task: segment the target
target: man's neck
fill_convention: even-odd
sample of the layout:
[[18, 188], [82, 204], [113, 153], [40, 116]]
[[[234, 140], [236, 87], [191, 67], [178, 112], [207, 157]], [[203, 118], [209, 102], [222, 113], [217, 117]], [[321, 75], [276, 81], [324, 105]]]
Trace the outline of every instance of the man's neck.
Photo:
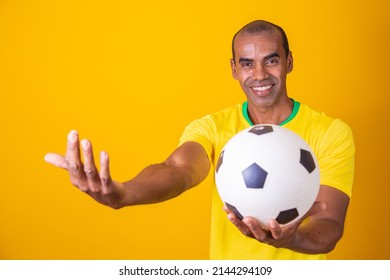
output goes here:
[[254, 104], [248, 104], [248, 114], [253, 124], [273, 124], [278, 125], [287, 119], [291, 114], [293, 110], [293, 102], [294, 101], [287, 97], [278, 103], [271, 106], [267, 107], [254, 106]]

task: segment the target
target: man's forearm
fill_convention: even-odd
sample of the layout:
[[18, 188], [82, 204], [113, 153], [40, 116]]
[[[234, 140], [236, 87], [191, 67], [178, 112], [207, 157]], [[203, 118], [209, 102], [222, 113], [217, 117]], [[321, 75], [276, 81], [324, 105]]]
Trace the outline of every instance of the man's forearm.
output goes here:
[[126, 194], [122, 204], [122, 207], [126, 206], [144, 204], [148, 204], [160, 202], [176, 197], [189, 188], [192, 187], [192, 182], [191, 178], [187, 172], [179, 167], [175, 167], [162, 163], [148, 166], [138, 174], [135, 178], [123, 183], [125, 187], [125, 192]]
[[312, 221], [304, 222], [298, 229], [294, 237], [291, 241], [286, 247], [287, 248], [299, 252], [307, 254], [320, 254], [327, 253], [333, 250], [342, 235], [342, 227], [336, 222], [332, 220], [326, 219], [319, 219]]

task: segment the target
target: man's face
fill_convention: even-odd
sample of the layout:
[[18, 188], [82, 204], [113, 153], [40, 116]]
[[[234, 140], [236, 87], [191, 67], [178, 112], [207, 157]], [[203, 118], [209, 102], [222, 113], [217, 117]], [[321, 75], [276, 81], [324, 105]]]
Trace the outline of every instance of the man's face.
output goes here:
[[290, 52], [287, 58], [283, 47], [281, 35], [277, 32], [263, 32], [259, 34], [238, 34], [235, 39], [234, 45], [235, 57], [235, 61], [231, 60], [231, 64], [233, 76], [240, 84], [247, 97], [248, 101], [257, 107], [268, 107], [274, 105], [282, 96], [287, 96], [286, 83], [286, 77], [288, 73], [292, 71], [292, 56]]

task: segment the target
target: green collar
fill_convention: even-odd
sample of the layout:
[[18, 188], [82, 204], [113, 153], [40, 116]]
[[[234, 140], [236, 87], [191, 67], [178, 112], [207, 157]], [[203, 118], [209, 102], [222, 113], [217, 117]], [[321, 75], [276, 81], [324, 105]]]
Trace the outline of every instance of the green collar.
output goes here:
[[[293, 108], [292, 112], [289, 117], [279, 124], [279, 126], [282, 126], [286, 124], [292, 120], [297, 114], [299, 110], [301, 104], [293, 99], [291, 99], [293, 102]], [[254, 125], [250, 119], [248, 112], [248, 103], [249, 102], [245, 101], [242, 106], [242, 113], [244, 117], [251, 126], [253, 126]]]

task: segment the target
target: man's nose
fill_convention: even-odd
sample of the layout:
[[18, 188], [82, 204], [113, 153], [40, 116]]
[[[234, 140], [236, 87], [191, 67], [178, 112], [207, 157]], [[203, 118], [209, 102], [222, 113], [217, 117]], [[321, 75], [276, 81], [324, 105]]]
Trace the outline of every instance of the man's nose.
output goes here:
[[266, 78], [267, 78], [268, 73], [266, 68], [261, 64], [257, 64], [255, 68], [254, 69], [253, 78], [257, 80], [262, 80]]

